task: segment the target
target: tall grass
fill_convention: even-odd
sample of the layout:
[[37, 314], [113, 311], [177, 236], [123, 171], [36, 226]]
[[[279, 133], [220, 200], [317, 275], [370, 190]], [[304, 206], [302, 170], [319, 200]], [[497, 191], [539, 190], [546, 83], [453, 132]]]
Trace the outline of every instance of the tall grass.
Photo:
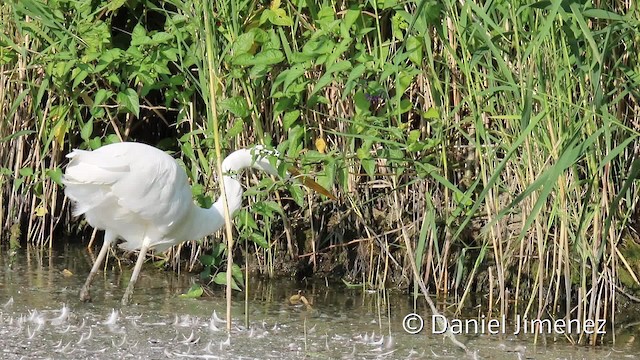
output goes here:
[[[213, 18], [206, 21], [199, 6], [188, 1], [146, 2], [133, 6], [119, 2], [84, 5], [63, 1], [47, 4], [32, 0], [2, 6], [0, 118], [3, 229], [21, 225], [25, 239], [43, 244], [62, 237], [55, 230], [85, 233], [69, 216], [58, 185], [63, 155], [72, 147], [94, 148], [109, 142], [129, 139], [148, 142], [177, 154], [194, 184], [194, 199], [207, 207], [216, 193], [214, 131], [220, 131], [221, 147], [227, 150], [258, 142], [277, 147], [286, 163], [296, 164], [339, 195], [337, 203], [309, 194], [297, 186], [281, 187], [272, 199], [261, 190], [274, 187], [273, 180], [248, 179], [249, 208], [236, 217], [235, 257], [268, 276], [284, 270], [302, 277], [326, 271], [373, 288], [416, 287], [423, 280], [430, 292], [456, 301], [456, 313], [477, 301], [484, 313], [535, 318], [607, 319], [614, 324], [616, 298], [638, 285], [636, 248], [638, 123], [638, 12], [622, 0], [596, 6], [572, 1], [528, 3], [429, 1], [262, 2], [219, 0], [210, 3]], [[192, 266], [203, 253], [202, 264], [213, 279], [229, 251], [212, 251], [208, 243], [188, 245]], [[211, 88], [216, 94], [218, 126], [206, 119]], [[597, 343], [598, 336], [574, 337], [571, 341]], [[217, 82], [208, 77], [209, 63], [216, 64]], [[204, 38], [210, 35], [213, 51], [205, 51]], [[179, 248], [171, 258], [176, 266], [181, 258]], [[489, 297], [474, 301], [477, 291]]]

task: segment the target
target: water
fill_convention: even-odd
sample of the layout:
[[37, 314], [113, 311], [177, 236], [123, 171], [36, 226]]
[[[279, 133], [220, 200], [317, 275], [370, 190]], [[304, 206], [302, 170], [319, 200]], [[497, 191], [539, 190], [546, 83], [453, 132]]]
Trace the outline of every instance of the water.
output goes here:
[[[177, 274], [147, 267], [142, 271], [131, 306], [121, 307], [119, 302], [131, 272], [131, 266], [110, 258], [108, 273], [97, 276], [92, 287], [93, 303], [83, 303], [78, 300], [78, 292], [90, 268], [92, 257], [84, 248], [72, 248], [51, 252], [28, 248], [13, 253], [3, 251], [0, 255], [0, 359], [164, 359], [215, 359], [219, 358], [248, 359], [298, 359], [302, 358], [339, 359], [410, 359], [439, 357], [445, 359], [471, 358], [508, 359], [542, 358], [565, 359], [636, 358], [639, 351], [632, 328], [621, 334], [615, 346], [579, 347], [568, 345], [565, 340], [548, 338], [545, 346], [535, 345], [527, 338], [521, 339], [511, 334], [460, 336], [472, 352], [466, 354], [440, 335], [432, 333], [427, 311], [421, 308], [418, 312], [426, 316], [425, 329], [417, 335], [408, 334], [402, 327], [403, 318], [412, 311], [410, 297], [399, 292], [369, 292], [356, 289], [347, 289], [341, 284], [327, 285], [322, 281], [306, 285], [285, 280], [271, 281], [252, 280], [246, 302], [243, 293], [234, 294], [232, 332], [227, 333], [224, 319], [225, 303], [223, 290], [216, 290], [209, 296], [198, 299], [181, 298], [179, 294], [186, 293], [197, 274]], [[290, 304], [288, 299], [299, 291], [313, 303], [312, 308]]]

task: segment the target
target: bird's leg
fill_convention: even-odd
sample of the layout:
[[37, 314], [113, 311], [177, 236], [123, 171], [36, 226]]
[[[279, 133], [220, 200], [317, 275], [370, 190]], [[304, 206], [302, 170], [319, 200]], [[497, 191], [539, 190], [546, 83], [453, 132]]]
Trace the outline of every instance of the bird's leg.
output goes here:
[[85, 282], [80, 291], [80, 301], [86, 302], [91, 300], [89, 289], [92, 281], [99, 269], [102, 264], [107, 253], [110, 247], [111, 242], [116, 238], [115, 234], [109, 231], [105, 231], [104, 237], [103, 244], [99, 253]]
[[131, 278], [126, 289], [123, 297], [121, 303], [124, 306], [128, 305], [131, 299], [137, 279], [146, 256], [146, 253], [149, 247], [148, 241], [144, 240], [142, 246], [141, 246], [137, 261]]

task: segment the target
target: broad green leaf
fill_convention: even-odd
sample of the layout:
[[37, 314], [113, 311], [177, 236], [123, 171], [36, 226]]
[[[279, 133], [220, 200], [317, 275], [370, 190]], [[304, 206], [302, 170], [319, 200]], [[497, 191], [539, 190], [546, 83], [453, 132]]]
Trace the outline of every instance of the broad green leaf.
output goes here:
[[30, 167], [24, 167], [19, 170], [19, 174], [24, 177], [28, 177], [33, 175], [34, 173], [33, 169]]
[[79, 71], [76, 71], [72, 72], [72, 76], [74, 80], [71, 88], [74, 89], [88, 76], [88, 72], [79, 68], [75, 68]]
[[348, 30], [350, 29], [352, 25], [356, 22], [361, 13], [362, 12], [358, 9], [348, 9], [345, 14], [343, 20], [343, 26]]
[[281, 62], [285, 59], [282, 51], [278, 50], [266, 50], [256, 54], [253, 65], [269, 65], [276, 64]]
[[426, 119], [439, 119], [440, 117], [440, 115], [438, 109], [435, 107], [430, 107], [427, 111], [423, 113], [423, 117]]
[[102, 139], [99, 137], [97, 136], [88, 141], [89, 147], [93, 150], [100, 148], [102, 145]]
[[303, 47], [302, 53], [311, 57], [314, 58], [320, 55], [329, 53], [333, 50], [335, 46], [335, 42], [325, 37], [321, 37], [320, 39], [310, 41], [306, 43]]
[[363, 168], [367, 174], [372, 178], [375, 174], [375, 167], [376, 165], [374, 160], [370, 158], [366, 159], [362, 159], [361, 162]]
[[96, 93], [95, 97], [94, 98], [94, 102], [93, 106], [96, 107], [102, 105], [105, 101], [105, 100], [113, 94], [110, 90], [103, 89], [99, 89]]
[[134, 28], [131, 35], [131, 46], [134, 47], [140, 45], [146, 44], [151, 41], [151, 38], [147, 36], [147, 33], [145, 29], [141, 24], [137, 24]]
[[284, 59], [284, 55], [282, 51], [276, 50], [266, 50], [253, 55], [247, 53], [241, 54], [233, 59], [232, 62], [233, 64], [243, 66], [270, 65], [281, 63]]
[[262, 203], [264, 206], [264, 208], [271, 212], [274, 212], [279, 214], [284, 217], [284, 211], [283, 211], [281, 206], [277, 202], [273, 201], [263, 201]]
[[334, 79], [333, 74], [327, 72], [323, 75], [318, 80], [315, 84], [314, 88], [310, 95], [310, 97], [312, 97], [321, 90], [327, 85]]
[[127, 0], [112, 0], [107, 3], [107, 10], [114, 12], [120, 8], [125, 4]]
[[151, 40], [150, 44], [152, 45], [156, 45], [170, 42], [174, 37], [170, 34], [166, 32], [159, 32], [154, 34], [151, 38]]
[[423, 57], [423, 45], [421, 40], [417, 37], [413, 36], [409, 36], [406, 42], [406, 48], [409, 53], [409, 58], [415, 65], [420, 66], [422, 65]]
[[259, 246], [265, 249], [267, 249], [270, 247], [269, 244], [263, 235], [255, 232], [251, 234], [250, 239], [252, 241]]
[[88, 141], [90, 138], [93, 132], [93, 119], [90, 119], [82, 126], [81, 131], [81, 137], [84, 141]]
[[183, 294], [180, 295], [181, 298], [198, 298], [202, 296], [204, 292], [204, 290], [201, 285], [195, 284], [190, 287], [187, 293]]
[[243, 131], [244, 127], [244, 121], [241, 119], [236, 119], [233, 123], [233, 125], [227, 129], [227, 131], [225, 134], [225, 138], [228, 139], [232, 139], [236, 137]]
[[202, 265], [207, 266], [218, 266], [216, 257], [209, 255], [205, 254], [200, 256], [200, 261]]
[[283, 117], [283, 127], [285, 130], [289, 130], [299, 118], [300, 116], [300, 110], [293, 110], [295, 111], [286, 112]]
[[346, 60], [342, 60], [327, 67], [326, 73], [332, 73], [344, 71], [351, 69], [352, 66], [350, 61]]
[[346, 82], [342, 97], [344, 99], [350, 94], [357, 84], [357, 80], [364, 74], [366, 70], [366, 66], [363, 64], [357, 64], [350, 72]]
[[301, 186], [297, 185], [291, 185], [286, 187], [291, 195], [291, 196], [298, 206], [303, 207], [304, 205], [305, 198], [305, 194], [304, 190]]
[[362, 113], [369, 112], [370, 103], [366, 96], [364, 92], [360, 91], [359, 91], [355, 94], [354, 98], [354, 102], [356, 110], [356, 113]]
[[625, 16], [610, 11], [594, 8], [589, 9], [582, 10], [582, 15], [586, 17], [598, 19], [605, 19], [610, 20], [625, 21], [627, 20]]
[[335, 159], [331, 158], [324, 166], [323, 172], [318, 175], [317, 179], [317, 183], [326, 189], [332, 189], [335, 180], [336, 166]]
[[118, 103], [128, 111], [139, 117], [139, 110], [140, 112], [139, 104], [139, 100], [138, 95], [135, 90], [131, 89], [132, 88], [128, 88], [123, 92], [119, 92], [117, 96]]
[[242, 270], [238, 264], [234, 263], [233, 265], [232, 263], [232, 275], [233, 279], [239, 283], [244, 284], [244, 278]]
[[234, 115], [241, 118], [247, 118], [250, 114], [250, 110], [247, 102], [245, 98], [241, 96], [234, 96], [234, 97], [224, 99], [224, 100], [220, 101], [220, 109], [224, 111], [229, 111]]
[[231, 55], [234, 56], [239, 56], [237, 55], [248, 53], [253, 46], [254, 42], [254, 36], [255, 38], [254, 32], [248, 32], [240, 35], [233, 44], [231, 48]]
[[[226, 276], [226, 272], [220, 272], [215, 275], [213, 279], [214, 283], [221, 285], [226, 285], [227, 283]], [[233, 276], [231, 279], [231, 284], [232, 289], [239, 291], [241, 291], [234, 279], [233, 280]]]
[[268, 20], [273, 24], [279, 26], [293, 26], [293, 20], [287, 15], [285, 10], [281, 8], [270, 10], [265, 10], [265, 12], [271, 11], [268, 15]]

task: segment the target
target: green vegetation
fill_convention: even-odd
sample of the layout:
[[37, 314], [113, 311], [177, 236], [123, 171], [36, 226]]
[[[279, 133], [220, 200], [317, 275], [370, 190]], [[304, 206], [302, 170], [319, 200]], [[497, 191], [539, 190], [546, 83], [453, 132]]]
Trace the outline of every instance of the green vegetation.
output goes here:
[[[0, 211], [5, 242], [20, 236], [43, 246], [63, 238], [62, 232], [91, 234], [83, 223], [72, 219], [59, 182], [67, 153], [72, 147], [93, 148], [119, 140], [143, 141], [172, 152], [181, 161], [194, 184], [194, 200], [207, 207], [216, 195], [214, 129], [218, 130], [223, 151], [261, 142], [279, 149], [288, 164], [295, 164], [340, 197], [331, 202], [291, 184], [268, 200], [261, 189], [277, 185], [272, 180], [250, 181], [251, 211], [243, 211], [235, 217], [238, 259], [263, 273], [328, 271], [370, 288], [396, 286], [416, 288], [423, 280], [431, 292], [454, 300], [462, 308], [476, 291], [488, 296], [480, 301], [484, 312], [535, 317], [605, 318], [615, 322], [615, 302], [620, 293], [639, 286], [637, 245], [638, 149], [640, 66], [640, 15], [621, 0], [595, 6], [573, 0], [529, 2], [413, 1], [375, 0], [356, 2], [215, 0], [204, 2], [124, 0], [117, 1], [29, 0], [0, 4], [3, 30], [0, 34]], [[221, 281], [218, 269], [227, 252], [206, 242], [191, 245], [191, 266], [203, 252], [205, 272]], [[182, 246], [174, 250], [171, 263], [178, 267]], [[596, 337], [580, 337], [573, 341], [596, 342]], [[241, 284], [242, 274], [234, 267], [234, 278]]]

